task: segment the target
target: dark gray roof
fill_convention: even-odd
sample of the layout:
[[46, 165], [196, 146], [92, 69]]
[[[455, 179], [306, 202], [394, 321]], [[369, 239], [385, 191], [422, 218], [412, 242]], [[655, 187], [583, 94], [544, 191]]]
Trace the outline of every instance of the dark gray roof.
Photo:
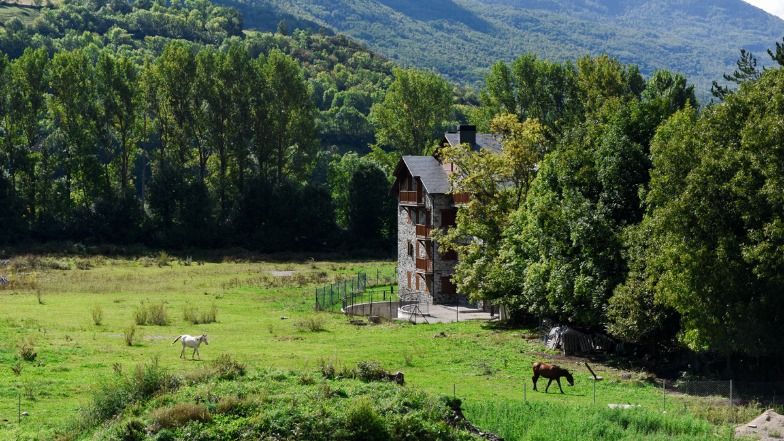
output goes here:
[[451, 192], [451, 186], [447, 174], [443, 169], [440, 162], [432, 156], [403, 156], [402, 160], [405, 165], [413, 177], [419, 177], [427, 192], [431, 194], [445, 194]]
[[[501, 136], [499, 135], [484, 133], [476, 133], [476, 148], [481, 149], [486, 149], [498, 153], [502, 151]], [[459, 133], [446, 133], [445, 137], [451, 146], [457, 146], [459, 139]]]

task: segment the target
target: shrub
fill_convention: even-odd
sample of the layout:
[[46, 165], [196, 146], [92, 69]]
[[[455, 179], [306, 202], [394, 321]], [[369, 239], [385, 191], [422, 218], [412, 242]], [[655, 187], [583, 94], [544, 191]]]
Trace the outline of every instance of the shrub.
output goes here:
[[144, 441], [146, 437], [146, 433], [144, 424], [140, 420], [136, 419], [132, 419], [123, 425], [117, 438], [121, 441]]
[[338, 432], [337, 439], [371, 441], [385, 441], [390, 439], [390, 436], [381, 417], [376, 411], [368, 398], [364, 397], [353, 402], [346, 413], [345, 420]]
[[326, 322], [323, 316], [319, 315], [314, 315], [298, 321], [293, 324], [298, 330], [302, 331], [317, 332], [321, 332], [326, 330]]
[[28, 342], [25, 342], [20, 345], [18, 352], [19, 356], [24, 360], [30, 362], [34, 361], [36, 359], [37, 355], [32, 344]]
[[123, 330], [123, 334], [124, 340], [127, 346], [132, 346], [135, 344], [136, 330], [136, 326], [134, 325], [130, 325], [129, 327]]
[[153, 303], [145, 305], [143, 302], [134, 313], [134, 320], [137, 325], [152, 325], [165, 326], [169, 324], [169, 319], [165, 304], [163, 302]]
[[387, 378], [387, 373], [381, 366], [377, 361], [362, 361], [357, 364], [357, 375], [360, 380], [368, 382], [373, 381], [378, 381], [383, 380]]
[[150, 362], [137, 366], [129, 376], [118, 372], [112, 378], [102, 380], [93, 392], [91, 402], [82, 412], [83, 422], [92, 425], [109, 419], [119, 414], [128, 406], [134, 403], [148, 399], [159, 393], [177, 389], [180, 384], [180, 380], [161, 367], [157, 358], [153, 358]]
[[216, 412], [220, 414], [243, 414], [250, 405], [248, 401], [240, 398], [236, 396], [226, 396], [221, 398], [218, 402], [216, 406]]
[[160, 267], [169, 266], [171, 258], [170, 257], [165, 251], [161, 251], [158, 255], [156, 259], [157, 265]]
[[209, 422], [212, 418], [208, 410], [205, 406], [199, 404], [183, 403], [178, 403], [171, 407], [161, 408], [154, 410], [150, 416], [153, 422], [153, 429], [156, 431], [162, 429], [180, 427], [192, 421]]
[[199, 310], [195, 307], [190, 305], [186, 306], [183, 311], [183, 315], [184, 319], [192, 324], [207, 324], [217, 322], [217, 306], [213, 303], [208, 310]]
[[92, 309], [91, 311], [92, 319], [95, 325], [98, 326], [102, 325], [103, 321], [103, 310], [101, 306], [99, 305], [95, 305]]
[[212, 362], [212, 368], [216, 376], [221, 379], [232, 380], [244, 376], [246, 372], [246, 366], [232, 357], [228, 354], [222, 354]]
[[336, 374], [336, 370], [334, 364], [330, 361], [325, 360], [320, 358], [319, 362], [320, 366], [320, 370], [324, 378], [330, 380], [334, 379]]

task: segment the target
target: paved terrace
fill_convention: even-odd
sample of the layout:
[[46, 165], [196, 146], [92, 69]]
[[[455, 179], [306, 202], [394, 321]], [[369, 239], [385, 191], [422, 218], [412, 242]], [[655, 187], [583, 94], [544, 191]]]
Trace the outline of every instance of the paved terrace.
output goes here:
[[420, 305], [420, 310], [424, 315], [399, 315], [397, 320], [402, 321], [407, 321], [419, 323], [448, 323], [471, 320], [489, 320], [498, 318], [497, 314], [491, 317], [490, 313], [481, 310], [463, 306], [450, 306], [429, 304], [427, 305]]

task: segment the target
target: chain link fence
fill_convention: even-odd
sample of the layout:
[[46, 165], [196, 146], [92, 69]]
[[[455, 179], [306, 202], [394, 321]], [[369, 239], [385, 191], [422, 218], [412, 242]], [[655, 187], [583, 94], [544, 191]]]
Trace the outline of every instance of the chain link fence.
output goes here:
[[350, 306], [377, 301], [384, 301], [389, 302], [398, 300], [396, 286], [396, 270], [385, 272], [378, 269], [373, 273], [359, 272], [353, 277], [337, 281], [315, 289], [315, 311], [339, 312]]

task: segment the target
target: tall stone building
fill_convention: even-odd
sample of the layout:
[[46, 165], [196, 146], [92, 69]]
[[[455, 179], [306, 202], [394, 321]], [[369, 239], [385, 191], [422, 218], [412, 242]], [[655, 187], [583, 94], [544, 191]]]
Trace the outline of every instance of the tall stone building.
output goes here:
[[[457, 292], [456, 287], [451, 279], [458, 259], [454, 252], [440, 252], [437, 242], [432, 239], [432, 232], [438, 228], [447, 228], [455, 224], [457, 209], [461, 203], [466, 203], [470, 195], [452, 194], [449, 176], [455, 171], [454, 164], [443, 162], [436, 156], [403, 156], [395, 169], [395, 181], [392, 191], [398, 200], [398, 285], [401, 299], [440, 304], [467, 303], [466, 297]], [[477, 133], [475, 126], [461, 125], [456, 132], [444, 134], [441, 146], [468, 144], [475, 150], [488, 149], [498, 152], [501, 148], [500, 138], [496, 135]]]

